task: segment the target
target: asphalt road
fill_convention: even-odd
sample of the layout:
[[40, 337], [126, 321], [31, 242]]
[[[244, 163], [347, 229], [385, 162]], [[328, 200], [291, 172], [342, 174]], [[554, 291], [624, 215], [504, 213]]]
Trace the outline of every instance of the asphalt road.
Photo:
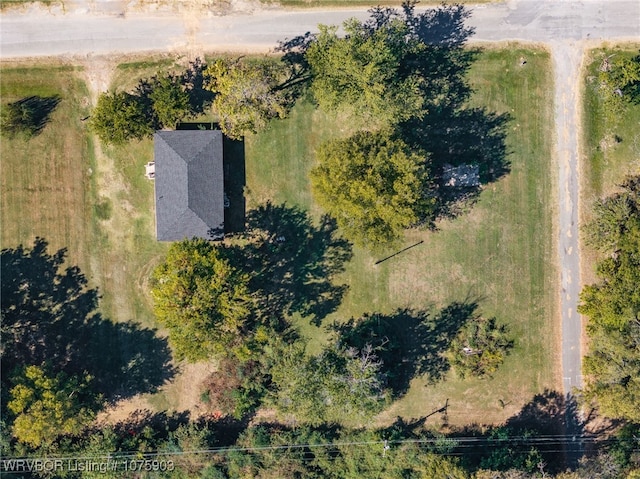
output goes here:
[[[556, 159], [558, 167], [557, 199], [558, 260], [560, 267], [560, 297], [562, 328], [562, 374], [565, 394], [582, 385], [580, 344], [581, 318], [576, 311], [580, 287], [580, 268], [578, 234], [579, 170], [578, 117], [578, 88], [580, 64], [586, 44], [606, 40], [627, 40], [640, 41], [640, 0], [512, 0], [501, 3], [472, 7], [473, 13], [468, 23], [476, 29], [473, 41], [520, 40], [547, 44], [552, 51], [555, 81]], [[99, 55], [162, 51], [189, 52], [225, 50], [239, 52], [272, 50], [279, 40], [292, 37], [308, 31], [317, 31], [317, 23], [338, 24], [348, 17], [366, 18], [366, 9], [321, 11], [317, 10], [287, 11], [247, 4], [225, 16], [217, 12], [134, 12], [126, 7], [127, 2], [115, 0], [70, 1], [66, 13], [59, 11], [32, 10], [27, 14], [12, 11], [0, 14], [0, 59], [49, 56], [85, 57]]]

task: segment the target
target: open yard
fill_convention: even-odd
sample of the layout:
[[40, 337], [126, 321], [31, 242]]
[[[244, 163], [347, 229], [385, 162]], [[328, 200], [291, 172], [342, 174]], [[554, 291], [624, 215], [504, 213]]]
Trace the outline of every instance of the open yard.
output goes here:
[[[424, 239], [423, 244], [377, 266], [374, 262], [394, 252], [389, 250], [376, 256], [358, 248], [342, 279], [350, 286], [341, 308], [326, 321], [342, 320], [365, 313], [389, 313], [398, 308], [426, 309], [443, 307], [454, 301], [478, 300], [479, 312], [508, 323], [517, 340], [515, 350], [493, 380], [457, 380], [452, 377], [434, 386], [427, 386], [423, 380], [416, 379], [407, 395], [382, 416], [383, 422], [396, 416], [421, 417], [442, 406], [449, 399], [448, 420], [452, 423], [499, 421], [516, 411], [537, 392], [557, 386], [558, 349], [558, 331], [556, 327], [555, 251], [552, 233], [555, 165], [551, 155], [553, 115], [549, 56], [545, 51], [526, 49], [514, 45], [507, 49], [487, 49], [473, 67], [470, 76], [476, 91], [473, 101], [493, 111], [511, 114], [507, 137], [511, 173], [496, 183], [488, 185], [471, 211], [455, 220], [441, 223], [438, 232], [413, 232], [406, 236], [406, 247]], [[306, 102], [296, 107], [291, 118], [271, 125], [267, 132], [247, 139], [247, 177], [249, 206], [270, 197], [277, 202], [294, 203], [318, 213], [311, 198], [306, 174], [313, 164], [313, 147], [330, 135], [341, 134], [338, 130], [331, 131], [328, 127], [341, 122], [330, 122]], [[301, 321], [301, 329], [312, 341], [312, 347], [321, 344], [326, 332]], [[519, 66], [520, 56], [528, 60], [524, 67]]]
[[584, 161], [583, 166], [583, 199], [586, 204], [584, 209], [588, 210], [591, 203], [597, 198], [605, 196], [628, 174], [640, 172], [640, 105], [627, 104], [624, 114], [612, 122], [606, 118], [598, 91], [598, 73], [604, 59], [608, 58], [614, 63], [617, 57], [632, 57], [639, 54], [640, 44], [596, 49], [588, 52], [585, 63], [583, 126]]
[[[397, 416], [421, 417], [440, 407], [449, 399], [448, 420], [452, 424], [501, 421], [515, 412], [536, 393], [557, 386], [557, 332], [553, 217], [555, 165], [551, 155], [552, 91], [549, 55], [545, 51], [511, 45], [503, 48], [485, 50], [474, 65], [470, 77], [476, 91], [472, 102], [496, 112], [509, 114], [507, 142], [511, 172], [497, 182], [486, 186], [474, 208], [455, 220], [440, 222], [438, 232], [411, 231], [404, 240], [405, 247], [424, 239], [421, 245], [375, 266], [375, 262], [395, 251], [372, 254], [358, 248], [340, 279], [350, 287], [339, 310], [326, 319], [324, 325], [369, 313], [391, 313], [398, 308], [435, 311], [455, 301], [477, 300], [480, 313], [507, 323], [516, 339], [515, 348], [493, 380], [459, 380], [451, 375], [434, 386], [416, 378], [405, 396], [379, 418], [384, 423]], [[62, 99], [44, 131], [31, 141], [2, 139], [2, 247], [31, 244], [33, 236], [44, 236], [54, 248], [68, 246], [72, 264], [78, 264], [101, 293], [102, 314], [118, 322], [133, 320], [149, 327], [154, 325], [147, 285], [148, 274], [168, 247], [155, 241], [154, 226], [153, 183], [144, 178], [143, 165], [153, 157], [152, 141], [133, 142], [123, 147], [98, 147], [80, 119], [89, 115], [89, 94], [83, 82], [83, 71], [70, 68], [5, 68], [1, 79], [3, 102], [29, 95], [61, 95]], [[309, 100], [297, 105], [289, 119], [272, 123], [266, 132], [245, 139], [247, 207], [251, 208], [269, 199], [309, 209], [316, 218], [320, 214], [311, 197], [307, 174], [314, 162], [314, 149], [325, 139], [342, 134], [339, 123], [314, 110]], [[172, 62], [156, 61], [119, 66], [114, 75], [114, 85], [131, 87], [133, 79]], [[149, 400], [159, 408], [183, 407], [185, 381], [179, 377], [178, 385]], [[299, 319], [300, 330], [311, 339], [311, 349], [319, 347], [328, 333]], [[527, 57], [526, 65], [520, 66], [520, 57]], [[439, 415], [429, 421], [442, 422]]]
[[[583, 124], [581, 174], [581, 224], [587, 223], [591, 218], [592, 207], [596, 199], [610, 195], [626, 175], [640, 173], [640, 105], [626, 104], [625, 112], [613, 121], [605, 115], [601, 97], [598, 91], [599, 85], [598, 77], [600, 69], [605, 58], [613, 62], [620, 56], [630, 58], [638, 54], [640, 49], [640, 44], [626, 44], [620, 46], [594, 49], [587, 52], [584, 65], [582, 126]], [[592, 248], [582, 244], [582, 282], [587, 285], [596, 281], [595, 271], [596, 253]]]

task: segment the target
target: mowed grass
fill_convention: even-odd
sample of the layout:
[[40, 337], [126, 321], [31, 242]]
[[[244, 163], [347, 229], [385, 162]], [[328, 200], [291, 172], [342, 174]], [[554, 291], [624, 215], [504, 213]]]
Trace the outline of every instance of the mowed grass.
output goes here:
[[29, 68], [3, 68], [1, 82], [2, 103], [13, 101], [31, 95], [49, 96], [60, 95], [62, 99], [42, 133], [30, 140], [2, 138], [2, 247], [29, 246], [38, 235], [50, 242], [50, 251], [64, 247], [69, 251], [68, 265], [79, 265], [93, 287], [98, 287], [101, 296], [100, 308], [103, 315], [115, 321], [137, 321], [149, 326], [156, 324], [151, 311], [147, 285], [150, 270], [166, 249], [166, 245], [155, 242], [154, 222], [153, 183], [144, 178], [144, 163], [152, 160], [152, 141], [134, 142], [122, 147], [100, 147], [82, 119], [90, 115], [90, 97], [79, 68], [46, 66]]
[[583, 123], [583, 144], [585, 160], [583, 166], [584, 175], [583, 190], [583, 199], [590, 204], [597, 198], [607, 195], [627, 174], [638, 173], [640, 169], [640, 105], [627, 103], [624, 114], [614, 123], [607, 121], [599, 93], [598, 75], [603, 59], [609, 56], [612, 63], [619, 57], [631, 58], [639, 54], [640, 45], [613, 48], [603, 48], [592, 50], [587, 53], [585, 64]]
[[[349, 291], [338, 311], [325, 320], [325, 324], [375, 312], [389, 313], [398, 308], [439, 309], [454, 301], [478, 300], [481, 313], [507, 323], [516, 339], [516, 347], [494, 379], [459, 381], [451, 375], [442, 384], [428, 385], [418, 377], [406, 396], [380, 417], [382, 423], [397, 417], [421, 417], [442, 406], [449, 399], [448, 421], [457, 424], [501, 421], [515, 412], [537, 392], [557, 386], [555, 256], [553, 228], [554, 180], [555, 163], [552, 158], [552, 81], [549, 56], [546, 51], [510, 46], [504, 49], [484, 51], [468, 75], [476, 91], [472, 102], [491, 111], [511, 114], [507, 138], [511, 173], [496, 183], [488, 185], [471, 211], [455, 220], [440, 223], [438, 233], [413, 231], [406, 235], [404, 247], [424, 239], [423, 244], [377, 266], [376, 261], [395, 251], [391, 250], [373, 254], [358, 248], [340, 280], [349, 284]], [[298, 105], [289, 119], [273, 124], [268, 131], [247, 139], [247, 180], [249, 205], [268, 199], [296, 204], [320, 214], [311, 197], [307, 174], [314, 161], [314, 147], [332, 135], [341, 135], [343, 122], [332, 120], [314, 110], [308, 102]], [[311, 348], [316, 351], [326, 338], [326, 331], [299, 320], [301, 330], [311, 341]], [[527, 65], [520, 68], [519, 60], [524, 55]]]
[[38, 135], [30, 139], [1, 137], [0, 154], [2, 161], [1, 224], [1, 242], [3, 248], [13, 248], [20, 244], [29, 247], [37, 235], [49, 241], [49, 251], [53, 252], [60, 248], [68, 248], [69, 264], [79, 264], [88, 276], [91, 252], [88, 239], [91, 235], [91, 212], [93, 175], [95, 168], [91, 144], [86, 133], [86, 124], [81, 120], [89, 115], [89, 94], [80, 76], [80, 71], [76, 68], [44, 65], [32, 68], [13, 67], [4, 65], [0, 78], [0, 95], [3, 105], [32, 95], [44, 97], [58, 96], [62, 99], [50, 116], [50, 121]]
[[[627, 175], [640, 173], [640, 105], [627, 103], [624, 113], [614, 122], [607, 119], [600, 96], [598, 78], [603, 59], [609, 57], [613, 63], [619, 57], [631, 58], [639, 53], [640, 44], [594, 49], [586, 53], [583, 83], [582, 138], [583, 155], [581, 165], [581, 222], [585, 225], [592, 217], [592, 207], [595, 201], [611, 194]], [[596, 253], [586, 245], [582, 245], [582, 281], [588, 284], [596, 281], [595, 272]]]

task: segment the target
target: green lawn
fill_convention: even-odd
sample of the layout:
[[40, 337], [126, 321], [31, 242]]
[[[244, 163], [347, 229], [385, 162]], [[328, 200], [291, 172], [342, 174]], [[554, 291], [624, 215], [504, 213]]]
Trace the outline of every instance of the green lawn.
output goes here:
[[[609, 56], [613, 62], [617, 56], [632, 57], [638, 54], [640, 44], [621, 47], [598, 48], [587, 52], [586, 56], [583, 83], [582, 137], [581, 188], [581, 222], [586, 224], [591, 218], [592, 206], [596, 199], [608, 196], [627, 174], [640, 174], [640, 105], [627, 104], [624, 114], [613, 124], [606, 118], [598, 91], [598, 72], [604, 58]], [[582, 245], [582, 281], [586, 284], [596, 281], [594, 266], [597, 259], [596, 253], [586, 245]]]
[[585, 74], [583, 121], [583, 144], [585, 160], [583, 166], [583, 197], [588, 206], [595, 199], [606, 195], [628, 174], [640, 171], [640, 105], [627, 104], [626, 113], [614, 124], [608, 123], [603, 114], [601, 101], [598, 92], [598, 70], [604, 57], [610, 57], [613, 62], [619, 55], [629, 58], [638, 54], [640, 45], [615, 48], [590, 50], [587, 54]]
[[[341, 279], [351, 287], [340, 309], [328, 319], [338, 321], [367, 312], [390, 312], [399, 307], [422, 309], [443, 307], [452, 301], [478, 297], [482, 314], [495, 316], [509, 324], [517, 339], [516, 349], [493, 380], [461, 381], [451, 378], [439, 385], [426, 387], [423, 380], [417, 379], [408, 394], [380, 418], [384, 421], [399, 415], [414, 417], [425, 415], [450, 400], [449, 421], [457, 423], [501, 420], [514, 412], [535, 393], [556, 385], [555, 257], [552, 231], [555, 165], [551, 159], [552, 91], [549, 55], [544, 51], [512, 47], [508, 49], [484, 51], [469, 74], [475, 88], [474, 103], [499, 113], [506, 112], [512, 116], [507, 139], [512, 167], [511, 173], [498, 182], [487, 187], [470, 213], [441, 224], [439, 232], [412, 232], [406, 236], [405, 246], [424, 239], [423, 244], [376, 267], [375, 261], [394, 251], [384, 251], [374, 255], [358, 248]], [[310, 195], [307, 173], [313, 164], [313, 148], [330, 135], [344, 134], [332, 125], [342, 125], [341, 121], [332, 121], [313, 109], [308, 102], [298, 105], [289, 119], [272, 124], [268, 131], [246, 140], [248, 204], [252, 205], [269, 198], [310, 208], [315, 215], [319, 213]], [[312, 340], [312, 349], [317, 349], [327, 334], [301, 320], [301, 331]], [[527, 58], [526, 68], [518, 66], [521, 55]], [[498, 400], [510, 405], [503, 409]]]
[[89, 273], [90, 256], [91, 216], [91, 207], [93, 203], [95, 162], [92, 148], [83, 119], [89, 115], [89, 95], [79, 69], [69, 67], [47, 66], [28, 68], [3, 66], [0, 78], [0, 95], [3, 105], [30, 96], [50, 97], [59, 96], [60, 102], [50, 116], [50, 120], [39, 134], [31, 139], [3, 137], [0, 143], [0, 154], [2, 161], [1, 221], [2, 225], [0, 238], [3, 248], [14, 247], [21, 243], [29, 247], [37, 235], [49, 241], [51, 251], [67, 247], [70, 261], [81, 266], [85, 273]]
[[[556, 385], [555, 260], [552, 228], [555, 166], [551, 159], [552, 97], [549, 55], [541, 50], [524, 50], [514, 44], [506, 49], [484, 51], [469, 75], [477, 91], [473, 101], [498, 113], [507, 112], [512, 116], [507, 139], [512, 172], [497, 183], [488, 185], [471, 212], [453, 221], [442, 222], [437, 233], [413, 231], [406, 235], [405, 246], [424, 239], [421, 245], [377, 266], [373, 263], [394, 251], [382, 251], [374, 255], [359, 248], [339, 279], [350, 287], [338, 311], [325, 320], [325, 324], [370, 312], [392, 312], [395, 308], [436, 309], [467, 298], [478, 299], [482, 313], [509, 323], [518, 345], [494, 380], [462, 382], [452, 377], [437, 385], [428, 387], [418, 378], [405, 397], [379, 418], [382, 423], [398, 415], [410, 417], [424, 416], [450, 399], [449, 422], [458, 423], [501, 421], [513, 413], [535, 393]], [[101, 309], [104, 315], [118, 322], [131, 320], [154, 326], [147, 282], [150, 272], [168, 247], [155, 241], [154, 226], [153, 184], [143, 176], [143, 165], [153, 157], [152, 141], [133, 142], [123, 147], [103, 147], [96, 145], [81, 119], [88, 115], [89, 96], [79, 70], [54, 68], [4, 69], [1, 81], [3, 102], [34, 94], [61, 94], [63, 99], [43, 134], [28, 143], [3, 138], [2, 233], [3, 248], [28, 243], [37, 235], [46, 237], [54, 247], [68, 246], [73, 263], [78, 264], [102, 294]], [[313, 165], [315, 148], [327, 138], [350, 133], [348, 125], [316, 111], [308, 100], [298, 104], [288, 119], [272, 123], [266, 132], [245, 138], [247, 207], [251, 208], [267, 200], [301, 206], [317, 217], [321, 214], [311, 197], [307, 174]], [[117, 69], [111, 87], [131, 88], [140, 77], [149, 76], [159, 68], [172, 68], [173, 61], [153, 59], [148, 62], [122, 65]], [[149, 401], [157, 406], [178, 408], [181, 392], [192, 384], [167, 390]], [[325, 331], [297, 318], [302, 333], [311, 339], [311, 349], [318, 349], [326, 336]], [[527, 57], [526, 67], [518, 67], [520, 55]], [[498, 401], [509, 404], [503, 409]]]
[[82, 119], [90, 114], [89, 95], [80, 70], [68, 67], [44, 66], [29, 68], [3, 68], [0, 86], [3, 103], [32, 95], [47, 96], [60, 95], [62, 99], [41, 134], [30, 140], [3, 138], [1, 147], [3, 163], [2, 188], [2, 247], [13, 247], [21, 243], [29, 246], [37, 235], [49, 240], [50, 249], [68, 248], [70, 264], [77, 264], [101, 294], [101, 313], [116, 321], [134, 320], [149, 325], [155, 324], [145, 291], [148, 272], [167, 246], [156, 242], [153, 219], [153, 183], [145, 179], [143, 165], [152, 158], [152, 141], [133, 142], [125, 147], [99, 149]]

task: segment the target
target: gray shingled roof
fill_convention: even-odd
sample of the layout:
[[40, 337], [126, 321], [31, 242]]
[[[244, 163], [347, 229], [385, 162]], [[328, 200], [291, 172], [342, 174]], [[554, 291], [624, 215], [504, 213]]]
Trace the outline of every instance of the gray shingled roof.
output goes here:
[[211, 239], [209, 233], [211, 229], [222, 230], [224, 222], [223, 142], [221, 131], [181, 130], [183, 131], [158, 131], [154, 136], [156, 219], [157, 239], [161, 241], [175, 241], [195, 237]]

